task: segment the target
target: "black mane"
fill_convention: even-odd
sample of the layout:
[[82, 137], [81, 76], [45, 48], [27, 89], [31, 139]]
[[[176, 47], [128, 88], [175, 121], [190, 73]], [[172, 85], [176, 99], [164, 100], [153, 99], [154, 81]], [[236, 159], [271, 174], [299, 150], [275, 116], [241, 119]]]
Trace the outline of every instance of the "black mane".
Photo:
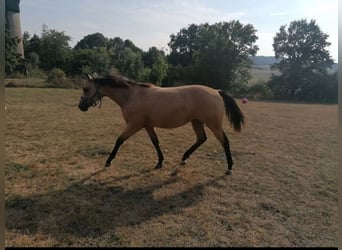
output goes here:
[[105, 76], [103, 76], [95, 78], [94, 81], [95, 83], [100, 85], [103, 86], [108, 86], [114, 88], [127, 88], [131, 85], [132, 86], [149, 87], [153, 86], [152, 85], [144, 83], [140, 83], [121, 76], [107, 75]]

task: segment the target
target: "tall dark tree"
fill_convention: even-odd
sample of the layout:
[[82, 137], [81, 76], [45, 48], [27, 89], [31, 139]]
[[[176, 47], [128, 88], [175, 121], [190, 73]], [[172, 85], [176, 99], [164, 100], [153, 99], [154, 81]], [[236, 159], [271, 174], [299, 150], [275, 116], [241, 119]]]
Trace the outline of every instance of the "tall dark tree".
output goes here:
[[[217, 88], [229, 89], [235, 82], [245, 82], [250, 78], [249, 71], [251, 64], [249, 57], [256, 54], [258, 47], [254, 44], [257, 39], [256, 31], [251, 24], [244, 25], [237, 21], [221, 22], [212, 25], [206, 24], [197, 25], [193, 24], [186, 29], [182, 29], [177, 35], [171, 35], [169, 44], [171, 51], [168, 62], [172, 65], [171, 70], [176, 70], [180, 72], [169, 72], [171, 76], [181, 77], [185, 81], [200, 83], [208, 85]], [[181, 79], [169, 79], [169, 81], [178, 81]]]
[[100, 74], [107, 73], [109, 72], [110, 68], [110, 57], [106, 49], [104, 48], [99, 48], [97, 49], [77, 49], [73, 50], [73, 55], [71, 65], [72, 72], [78, 74], [89, 73], [93, 73], [95, 72]]
[[97, 48], [106, 47], [108, 43], [108, 39], [101, 33], [97, 32], [97, 33], [90, 34], [81, 39], [77, 44], [76, 43], [75, 49], [92, 49]]
[[130, 48], [134, 53], [138, 53], [142, 54], [144, 52], [134, 44], [131, 40], [127, 39], [124, 42], [124, 47], [126, 48]]
[[123, 40], [119, 37], [113, 37], [115, 38], [111, 38], [108, 40], [107, 47], [108, 49], [112, 49], [116, 51], [118, 50], [122, 50], [124, 48], [125, 44]]
[[129, 40], [122, 40], [119, 36], [109, 40], [107, 47], [109, 52], [111, 56], [111, 62], [112, 66], [116, 68], [121, 74], [127, 77], [137, 80], [146, 80], [146, 75], [142, 58], [143, 51], [139, 48], [135, 46], [133, 42]]
[[148, 49], [148, 51], [143, 53], [143, 61], [145, 66], [151, 68], [152, 66], [155, 62], [159, 56], [165, 56], [163, 51], [159, 50], [155, 47], [152, 47]]
[[51, 70], [53, 68], [59, 68], [65, 71], [68, 71], [71, 59], [72, 54], [71, 53], [71, 49], [69, 46], [69, 42], [71, 38], [63, 32], [55, 31], [57, 30], [50, 29], [45, 25], [43, 25], [41, 39], [40, 37], [41, 44], [41, 48], [39, 54], [40, 59], [42, 63], [41, 62], [41, 67], [47, 70]]
[[186, 66], [192, 64], [192, 56], [194, 52], [199, 50], [200, 46], [199, 44], [200, 40], [200, 34], [204, 29], [208, 29], [209, 25], [208, 23], [200, 25], [192, 24], [187, 28], [182, 28], [176, 35], [172, 34], [170, 36], [170, 40], [169, 45], [171, 52], [168, 59], [170, 64], [174, 66], [177, 65]]
[[273, 76], [268, 85], [272, 90], [276, 97], [286, 99], [311, 99], [315, 98], [313, 94], [318, 92], [316, 90], [320, 84], [325, 84], [321, 82], [328, 74], [328, 69], [333, 63], [327, 48], [330, 44], [327, 40], [328, 35], [322, 32], [314, 19], [307, 23], [306, 19], [291, 22], [289, 26], [281, 26], [279, 31], [274, 38], [273, 46], [276, 59], [279, 59], [279, 62], [274, 64], [272, 68], [279, 70], [281, 74], [277, 76]]
[[38, 36], [35, 34], [31, 37], [29, 33], [28, 32], [24, 32], [23, 37], [23, 44], [25, 53], [25, 57], [30, 63], [33, 68], [37, 68], [39, 66], [40, 62], [39, 52], [40, 54], [41, 52], [41, 42], [39, 36]]
[[143, 58], [144, 66], [149, 69], [150, 69], [148, 80], [153, 83], [159, 85], [161, 85], [162, 81], [165, 77], [167, 73], [168, 68], [168, 64], [164, 52], [161, 50], [159, 50], [155, 47], [150, 47], [148, 51], [143, 54]]

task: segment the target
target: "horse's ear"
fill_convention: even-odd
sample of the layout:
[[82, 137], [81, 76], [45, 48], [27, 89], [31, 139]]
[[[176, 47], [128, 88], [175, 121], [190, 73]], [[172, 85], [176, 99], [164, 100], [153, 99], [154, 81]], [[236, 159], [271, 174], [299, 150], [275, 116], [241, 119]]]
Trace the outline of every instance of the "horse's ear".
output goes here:
[[86, 75], [88, 79], [89, 80], [93, 80], [93, 78], [90, 74], [86, 74]]

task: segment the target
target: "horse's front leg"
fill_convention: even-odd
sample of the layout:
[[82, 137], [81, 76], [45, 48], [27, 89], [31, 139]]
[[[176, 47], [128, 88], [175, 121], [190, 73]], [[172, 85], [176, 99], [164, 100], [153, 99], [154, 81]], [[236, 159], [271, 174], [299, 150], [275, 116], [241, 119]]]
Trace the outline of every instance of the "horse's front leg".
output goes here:
[[142, 127], [135, 126], [128, 123], [124, 131], [123, 132], [117, 139], [113, 149], [107, 160], [105, 164], [105, 167], [109, 167], [110, 166], [112, 161], [115, 157], [120, 147], [124, 142], [126, 140], [131, 136], [140, 130]]
[[153, 127], [145, 127], [146, 131], [147, 131], [154, 146], [157, 152], [158, 156], [158, 162], [154, 168], [157, 169], [161, 168], [162, 167], [162, 163], [164, 159], [162, 152], [159, 146], [159, 141], [157, 136], [155, 132]]

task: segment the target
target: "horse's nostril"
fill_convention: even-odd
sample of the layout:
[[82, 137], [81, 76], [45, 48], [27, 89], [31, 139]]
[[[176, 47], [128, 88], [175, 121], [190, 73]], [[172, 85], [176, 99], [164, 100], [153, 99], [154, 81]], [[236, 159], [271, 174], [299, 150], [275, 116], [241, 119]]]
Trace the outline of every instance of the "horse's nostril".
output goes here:
[[83, 102], [80, 102], [78, 106], [81, 111], [87, 111], [88, 109], [87, 105]]
[[79, 106], [79, 109], [82, 111], [87, 111], [89, 109], [85, 107]]

